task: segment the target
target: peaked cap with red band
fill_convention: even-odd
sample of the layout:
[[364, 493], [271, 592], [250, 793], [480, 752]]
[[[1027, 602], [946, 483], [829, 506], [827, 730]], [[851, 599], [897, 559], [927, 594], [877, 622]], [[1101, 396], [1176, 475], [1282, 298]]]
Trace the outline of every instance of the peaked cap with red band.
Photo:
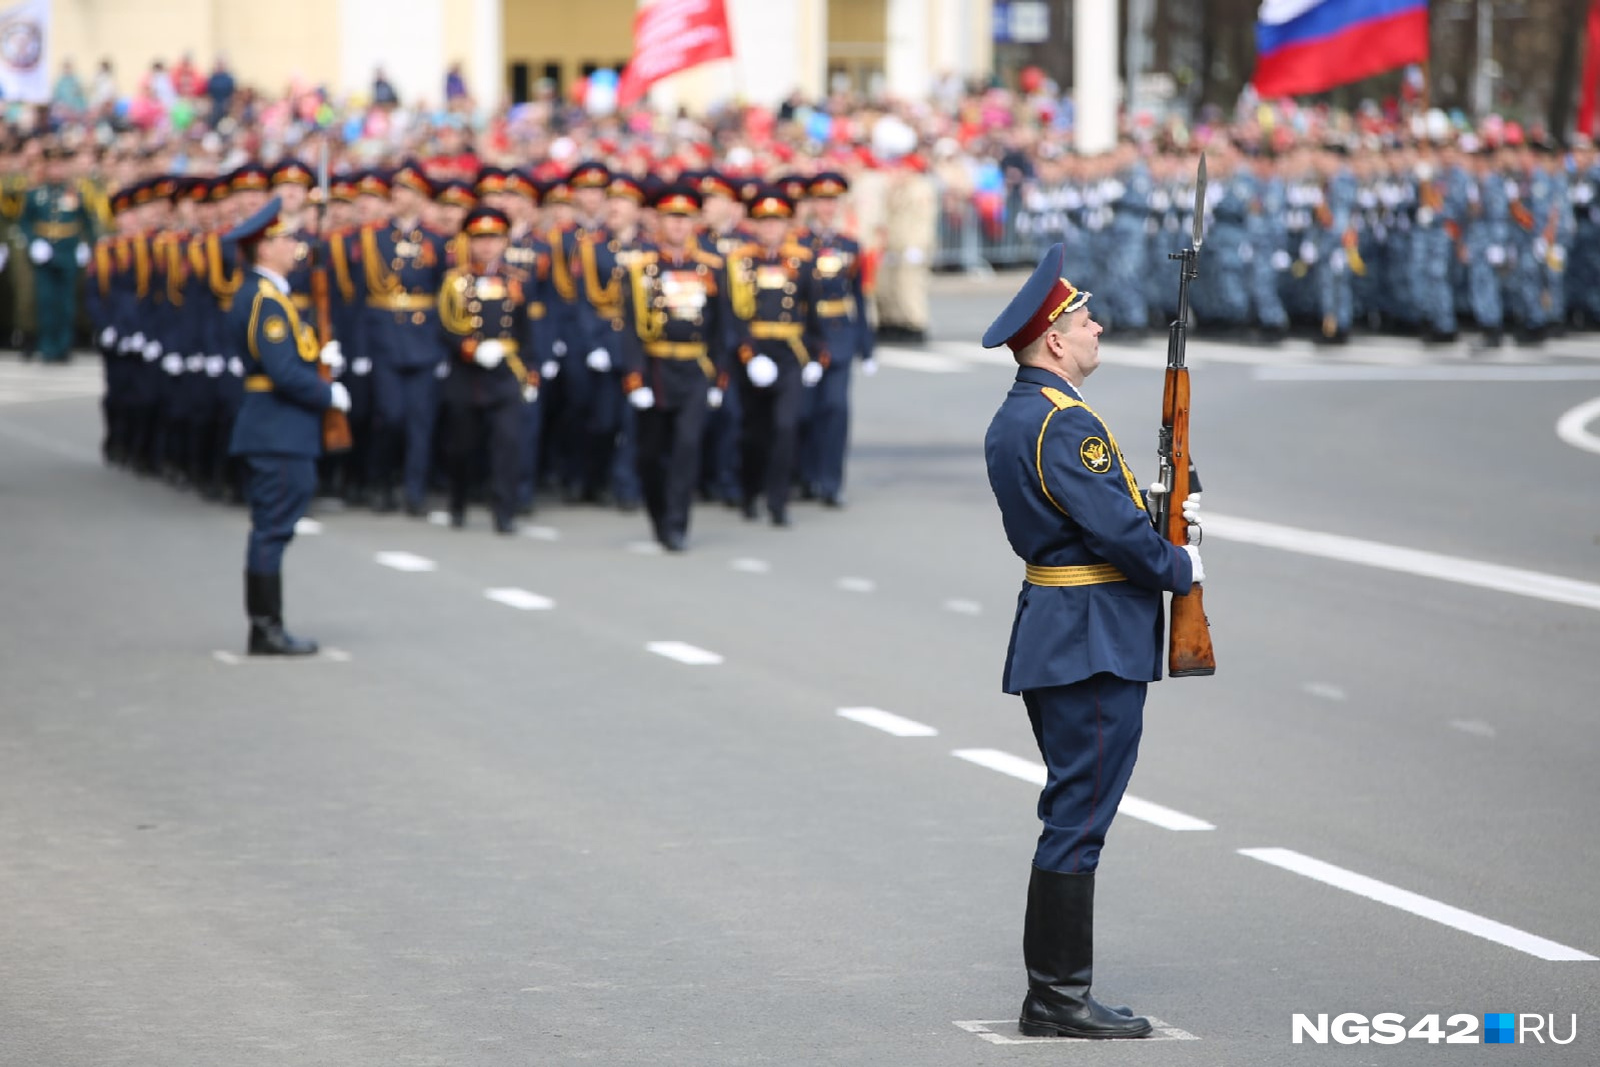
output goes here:
[[982, 346], [989, 349], [1007, 345], [1014, 353], [1021, 351], [1042, 336], [1059, 317], [1083, 307], [1092, 294], [1077, 289], [1061, 275], [1065, 254], [1064, 246], [1059, 243], [1048, 249], [1033, 273], [1010, 303], [983, 335]]

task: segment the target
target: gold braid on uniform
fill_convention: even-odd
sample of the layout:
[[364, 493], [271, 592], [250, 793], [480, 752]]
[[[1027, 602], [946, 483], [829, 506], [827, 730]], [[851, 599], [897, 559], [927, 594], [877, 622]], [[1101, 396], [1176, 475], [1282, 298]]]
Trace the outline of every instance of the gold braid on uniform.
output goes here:
[[363, 249], [363, 266], [369, 294], [374, 297], [383, 297], [397, 295], [403, 288], [398, 278], [392, 273], [386, 270], [378, 253], [376, 238], [376, 228], [370, 225], [362, 228], [361, 237]]
[[754, 318], [756, 311], [756, 293], [748, 246], [737, 251], [728, 263], [729, 294], [734, 316], [742, 321], [749, 322]]
[[353, 303], [355, 296], [354, 283], [350, 273], [347, 251], [343, 234], [334, 234], [328, 241], [329, 255], [332, 262], [334, 279], [345, 303]]
[[558, 230], [552, 230], [551, 275], [556, 291], [562, 300], [569, 303], [576, 298], [576, 290], [565, 251], [564, 233]]
[[134, 261], [136, 280], [136, 294], [141, 299], [148, 296], [151, 267], [149, 242], [143, 237], [136, 237], [133, 242]]
[[96, 244], [94, 255], [96, 282], [100, 293], [103, 298], [109, 296], [113, 263], [112, 244], [115, 239], [108, 236], [100, 239]]
[[244, 279], [244, 271], [236, 269], [230, 272], [225, 272], [222, 260], [221, 243], [219, 235], [214, 233], [208, 236], [206, 250], [209, 267], [208, 273], [211, 291], [225, 309], [230, 306]]
[[474, 327], [466, 307], [467, 290], [470, 280], [468, 273], [461, 269], [451, 269], [447, 273], [439, 294], [438, 311], [442, 327], [452, 334], [465, 337], [473, 333]]
[[589, 300], [594, 307], [603, 313], [616, 309], [621, 297], [620, 283], [615, 271], [603, 287], [599, 281], [597, 260], [593, 241], [581, 241], [579, 248], [579, 253]]
[[667, 318], [666, 313], [655, 306], [653, 297], [658, 285], [657, 277], [658, 263], [653, 254], [648, 260], [635, 263], [630, 270], [635, 317], [636, 331], [641, 342], [648, 345], [660, 339]]
[[166, 294], [168, 302], [176, 308], [183, 305], [183, 287], [187, 279], [185, 258], [181, 245], [182, 238], [176, 233], [167, 233], [162, 235], [159, 251], [166, 279]]

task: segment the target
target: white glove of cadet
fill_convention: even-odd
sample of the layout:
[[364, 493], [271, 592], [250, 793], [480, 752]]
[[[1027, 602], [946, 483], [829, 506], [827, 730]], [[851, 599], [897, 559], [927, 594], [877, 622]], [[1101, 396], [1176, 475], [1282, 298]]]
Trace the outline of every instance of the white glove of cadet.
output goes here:
[[351, 408], [351, 398], [347, 388], [341, 383], [335, 382], [330, 384], [331, 396], [331, 408], [343, 412], [348, 412]]
[[163, 353], [163, 347], [160, 341], [155, 339], [146, 340], [142, 348], [142, 356], [146, 362], [152, 362], [160, 358]]
[[127, 339], [130, 352], [142, 352], [145, 346], [145, 337], [140, 330]]
[[176, 353], [171, 353], [164, 356], [161, 360], [162, 369], [171, 376], [178, 376], [183, 372], [184, 366], [182, 357]]
[[587, 366], [592, 370], [598, 373], [603, 373], [609, 371], [612, 365], [609, 351], [603, 347], [595, 349], [588, 353], [586, 360]]
[[543, 380], [547, 381], [555, 379], [559, 374], [562, 366], [558, 360], [552, 359], [544, 362], [540, 369]]
[[803, 385], [807, 387], [813, 387], [822, 380], [825, 369], [822, 364], [812, 359], [802, 368], [801, 377]]
[[531, 382], [524, 385], [522, 392], [525, 402], [532, 404], [538, 399], [539, 393], [539, 387]]
[[35, 265], [43, 265], [51, 260], [53, 253], [50, 244], [42, 238], [36, 238], [29, 244], [29, 258]]
[[1192, 545], [1181, 546], [1191, 559], [1194, 584], [1200, 584], [1204, 582], [1205, 574], [1199, 548]]
[[758, 354], [752, 357], [746, 365], [747, 375], [752, 385], [758, 388], [766, 388], [775, 383], [778, 377], [778, 368], [776, 364], [770, 357]]
[[865, 377], [874, 377], [878, 371], [878, 365], [874, 357], [867, 357], [862, 360], [860, 365], [862, 373]]
[[1187, 523], [1199, 525], [1200, 521], [1201, 493], [1192, 493], [1183, 501], [1182, 510], [1183, 517]]
[[90, 260], [90, 249], [88, 244], [80, 242], [75, 249], [75, 259], [79, 268], [86, 268]]
[[628, 402], [637, 410], [646, 410], [654, 406], [655, 401], [653, 390], [647, 386], [642, 386], [629, 392], [627, 396]]
[[707, 398], [709, 409], [716, 410], [720, 409], [725, 399], [723, 389], [713, 386], [708, 389]]
[[501, 340], [490, 339], [482, 341], [477, 345], [474, 354], [474, 361], [481, 367], [485, 369], [492, 369], [498, 366], [503, 362], [505, 355], [505, 346]]
[[557, 357], [564, 357], [567, 353], [568, 347], [565, 341], [561, 339], [556, 339], [552, 344], [552, 350]]
[[331, 340], [322, 346], [319, 357], [322, 364], [329, 367], [335, 375], [342, 373], [345, 367], [346, 363], [342, 353], [342, 346], [338, 340]]
[[118, 336], [115, 327], [108, 325], [102, 329], [99, 335], [99, 343], [101, 347], [109, 350], [115, 347], [118, 340]]

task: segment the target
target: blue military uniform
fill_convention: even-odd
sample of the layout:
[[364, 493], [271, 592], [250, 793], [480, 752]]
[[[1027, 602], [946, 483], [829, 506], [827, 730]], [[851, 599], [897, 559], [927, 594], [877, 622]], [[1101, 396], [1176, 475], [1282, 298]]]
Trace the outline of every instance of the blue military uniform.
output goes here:
[[[312, 328], [301, 320], [289, 296], [287, 280], [250, 267], [232, 303], [226, 326], [245, 365], [244, 398], [233, 426], [230, 452], [248, 463], [247, 497], [252, 523], [246, 562], [246, 602], [251, 626], [248, 650], [253, 654], [308, 654], [316, 651], [316, 644], [290, 637], [283, 628], [281, 572], [282, 555], [316, 490], [316, 460], [322, 451], [323, 413], [345, 392], [321, 380], [318, 372], [319, 348]], [[235, 242], [275, 237], [279, 203], [275, 199], [228, 235]]]
[[[1169, 544], [1153, 529], [1138, 487], [1109, 428], [1069, 380], [1046, 366], [1022, 365], [985, 438], [986, 465], [1009, 543], [1024, 564], [1026, 579], [1019, 595], [1002, 683], [1005, 692], [1022, 694], [1048, 774], [1038, 809], [1043, 826], [1033, 861], [1023, 942], [1030, 986], [1019, 1021], [1023, 1032], [1034, 1036], [1137, 1037], [1150, 1033], [1149, 1021], [1112, 1012], [1091, 997], [1093, 881], [1105, 835], [1132, 772], [1139, 742], [1146, 683], [1159, 678], [1164, 590], [1187, 594], [1196, 576], [1189, 552]], [[1034, 274], [982, 339], [986, 347], [1008, 346], [1020, 355], [1052, 329], [1094, 329], [1092, 319], [1076, 317], [1089, 298], [1061, 275], [1063, 248], [1051, 247]], [[1045, 361], [1054, 360], [1046, 340]]]

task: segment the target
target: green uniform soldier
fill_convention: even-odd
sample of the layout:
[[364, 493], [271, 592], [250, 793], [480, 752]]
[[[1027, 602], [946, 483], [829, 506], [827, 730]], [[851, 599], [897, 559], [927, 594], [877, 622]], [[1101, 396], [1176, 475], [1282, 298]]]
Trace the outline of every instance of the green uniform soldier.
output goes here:
[[78, 275], [88, 261], [93, 233], [90, 212], [77, 188], [67, 181], [68, 154], [59, 148], [46, 150], [45, 181], [28, 192], [19, 221], [22, 239], [34, 269], [39, 338], [38, 349], [43, 362], [63, 362], [69, 357], [76, 314]]

